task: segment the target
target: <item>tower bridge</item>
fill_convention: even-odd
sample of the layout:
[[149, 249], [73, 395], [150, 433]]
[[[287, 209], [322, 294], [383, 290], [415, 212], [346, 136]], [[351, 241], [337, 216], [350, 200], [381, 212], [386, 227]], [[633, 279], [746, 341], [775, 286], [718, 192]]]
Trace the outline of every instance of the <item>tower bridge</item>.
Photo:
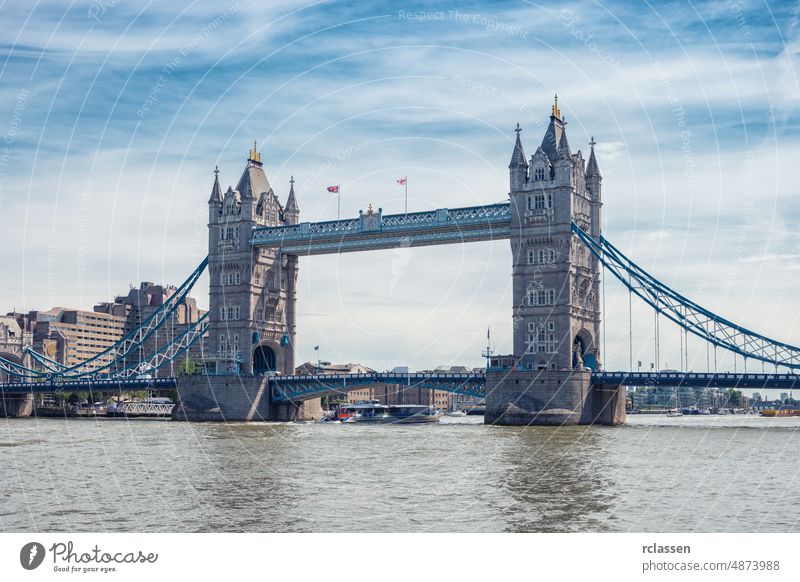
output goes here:
[[[174, 296], [135, 330], [106, 352], [69, 368], [27, 348], [26, 359], [0, 357], [0, 370], [15, 380], [0, 386], [4, 400], [36, 391], [57, 391], [72, 386], [142, 385], [142, 372], [172, 361], [196, 341], [204, 342], [204, 374], [164, 380], [177, 387], [181, 399], [172, 416], [190, 420], [236, 420], [308, 418], [320, 414], [319, 396], [379, 384], [405, 384], [486, 398], [486, 422], [502, 424], [617, 424], [624, 421], [625, 385], [683, 385], [716, 387], [793, 388], [798, 375], [778, 372], [779, 367], [792, 371], [800, 368], [800, 348], [776, 341], [742, 327], [702, 307], [660, 282], [613, 246], [601, 233], [602, 179], [592, 137], [588, 159], [571, 150], [560, 111], [554, 103], [544, 138], [529, 159], [524, 152], [519, 124], [509, 166], [509, 192], [506, 201], [480, 206], [386, 215], [370, 207], [357, 217], [321, 222], [300, 222], [300, 208], [292, 178], [285, 204], [277, 197], [264, 171], [260, 154], [255, 143], [236, 187], [221, 188], [218, 168], [209, 200], [209, 253]], [[494, 240], [509, 239], [512, 268], [513, 353], [492, 357], [484, 374], [417, 374], [295, 375], [297, 276], [302, 256]], [[601, 266], [660, 315], [712, 345], [775, 367], [775, 374], [605, 371], [598, 339], [601, 331]], [[209, 314], [179, 337], [151, 354], [141, 355], [143, 343], [157, 331], [207, 267], [210, 277]]]

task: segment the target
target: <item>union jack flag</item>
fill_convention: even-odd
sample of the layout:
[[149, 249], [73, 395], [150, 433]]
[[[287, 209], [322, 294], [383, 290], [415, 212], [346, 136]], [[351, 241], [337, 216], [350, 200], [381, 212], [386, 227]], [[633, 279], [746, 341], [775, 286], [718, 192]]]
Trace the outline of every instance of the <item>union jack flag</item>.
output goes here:
[[335, 185], [337, 186], [329, 186], [327, 187], [327, 191], [331, 193], [338, 193], [339, 191], [339, 185]]
[[407, 182], [407, 178], [403, 177], [404, 178], [398, 178], [396, 181], [398, 185], [405, 185]]

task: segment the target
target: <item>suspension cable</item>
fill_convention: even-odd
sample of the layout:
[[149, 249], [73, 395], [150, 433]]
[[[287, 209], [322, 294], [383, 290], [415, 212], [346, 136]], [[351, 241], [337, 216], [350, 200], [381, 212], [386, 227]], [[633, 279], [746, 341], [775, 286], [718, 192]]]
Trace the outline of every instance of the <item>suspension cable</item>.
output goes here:
[[629, 295], [629, 371], [633, 372], [633, 354], [632, 331], [632, 296], [631, 279], [631, 275], [632, 274], [628, 273], [629, 279], [628, 291]]
[[[604, 364], [608, 352], [607, 351], [607, 342], [606, 321], [607, 317], [606, 304], [606, 298], [605, 277], [599, 268], [597, 269], [598, 275], [601, 276], [602, 310], [602, 323], [603, 345], [603, 353], [600, 362]], [[603, 370], [605, 367], [603, 364]]]
[[679, 330], [680, 342], [680, 369], [684, 371], [686, 370], [683, 359], [684, 358], [683, 343], [683, 330], [680, 326], [678, 329]]
[[684, 327], [683, 331], [684, 335], [684, 342], [685, 358], [684, 358], [686, 369], [685, 367], [685, 371], [689, 371], [688, 368], [688, 342], [689, 336], [688, 331]]
[[[705, 341], [724, 348], [734, 353], [772, 363], [792, 369], [800, 369], [800, 348], [767, 337], [742, 327], [704, 308], [676, 292], [645, 271], [623, 254], [601, 235], [599, 243], [574, 223], [571, 228], [578, 237], [603, 264], [607, 269], [634, 293], [652, 307], [662, 312], [669, 319]], [[678, 309], [681, 305], [686, 309], [682, 318]]]

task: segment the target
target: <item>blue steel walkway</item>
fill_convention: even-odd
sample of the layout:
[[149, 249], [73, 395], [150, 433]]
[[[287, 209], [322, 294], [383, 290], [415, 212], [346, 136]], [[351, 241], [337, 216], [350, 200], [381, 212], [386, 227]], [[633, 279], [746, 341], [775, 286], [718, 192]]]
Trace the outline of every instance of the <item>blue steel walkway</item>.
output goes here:
[[357, 218], [312, 223], [306, 222], [291, 226], [254, 228], [250, 244], [254, 246], [279, 247], [284, 254], [311, 255], [330, 254], [369, 250], [506, 239], [510, 237], [511, 220], [510, 203], [452, 209], [437, 209], [431, 211], [389, 215], [384, 216], [380, 210], [373, 213], [363, 213]]
[[81, 392], [110, 392], [134, 390], [163, 390], [175, 388], [177, 384], [177, 379], [172, 377], [164, 378], [140, 379], [89, 379], [58, 381], [21, 382], [0, 383], [0, 393], [7, 394], [15, 394], [36, 393]]

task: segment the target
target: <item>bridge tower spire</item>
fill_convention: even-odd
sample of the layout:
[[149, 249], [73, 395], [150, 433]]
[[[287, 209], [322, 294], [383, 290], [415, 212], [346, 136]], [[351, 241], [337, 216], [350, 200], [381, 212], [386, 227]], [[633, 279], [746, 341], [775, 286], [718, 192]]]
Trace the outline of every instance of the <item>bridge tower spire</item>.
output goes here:
[[528, 180], [528, 170], [529, 166], [525, 154], [520, 138], [520, 134], [522, 130], [518, 122], [515, 129], [516, 135], [516, 139], [514, 148], [509, 166], [510, 174], [510, 187], [512, 191], [523, 189]]
[[[572, 153], [567, 140], [566, 125], [556, 100], [551, 109], [550, 122], [540, 146], [532, 157], [530, 165], [522, 163], [519, 132], [510, 167], [511, 183], [510, 203], [513, 292], [513, 355], [495, 356], [487, 378], [487, 422], [506, 424], [564, 424], [593, 422], [598, 403], [605, 400], [591, 388], [591, 371], [601, 369], [600, 347], [601, 316], [599, 291], [600, 265], [572, 232], [572, 222], [596, 237], [600, 236], [600, 196], [597, 162], [592, 148], [586, 176], [581, 152]], [[618, 408], [606, 419], [615, 424]], [[521, 180], [523, 166], [527, 173], [527, 180]]]
[[248, 154], [244, 171], [235, 189], [231, 187], [222, 195], [217, 175], [209, 204], [209, 239], [210, 311], [209, 342], [211, 355], [208, 367], [217, 373], [261, 374], [273, 371], [289, 374], [294, 372], [295, 287], [298, 267], [297, 257], [282, 255], [278, 249], [257, 248], [250, 245], [253, 229], [257, 227], [284, 226], [298, 223], [299, 211], [292, 185], [286, 209], [282, 206], [263, 169], [261, 154], [255, 142]]

